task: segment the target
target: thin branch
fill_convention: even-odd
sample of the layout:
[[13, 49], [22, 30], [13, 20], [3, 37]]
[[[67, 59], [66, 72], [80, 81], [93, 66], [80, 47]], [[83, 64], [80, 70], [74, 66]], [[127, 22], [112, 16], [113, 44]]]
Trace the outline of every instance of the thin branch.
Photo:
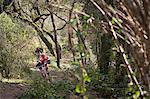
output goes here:
[[123, 58], [127, 68], [128, 69], [133, 80], [137, 86], [142, 96], [144, 95], [144, 93], [141, 87], [138, 82], [137, 78], [133, 75], [133, 71], [127, 59], [123, 48], [120, 44], [119, 42], [116, 34], [112, 24], [108, 17], [106, 15], [104, 10], [98, 5], [97, 4], [94, 0], [90, 0], [97, 8], [103, 15], [107, 21], [110, 26], [110, 29], [116, 41], [117, 45], [118, 46]]
[[[68, 43], [69, 47], [69, 50], [71, 50], [73, 56], [74, 62], [75, 60], [75, 52], [73, 48], [73, 40], [72, 42], [73, 31], [71, 25], [69, 23], [68, 28], [68, 41], [69, 45]], [[69, 16], [68, 19], [69, 17], [68, 22], [70, 23], [72, 17], [72, 13], [74, 8], [75, 2], [75, 0], [74, 0], [72, 4], [72, 7], [69, 13]]]
[[[68, 6], [63, 6], [54, 4], [50, 4], [49, 7], [52, 7], [50, 6], [55, 7], [61, 9], [69, 10], [70, 11], [72, 7]], [[90, 15], [87, 14], [83, 12], [76, 9], [73, 9], [73, 11], [74, 13], [83, 15], [88, 17], [92, 17], [90, 18], [94, 20], [95, 18]]]
[[57, 65], [60, 69], [60, 65], [61, 53], [61, 48], [58, 46], [57, 35], [56, 27], [54, 21], [53, 13], [50, 12], [51, 14], [50, 13], [52, 22], [54, 33], [54, 37], [56, 50], [57, 58]]

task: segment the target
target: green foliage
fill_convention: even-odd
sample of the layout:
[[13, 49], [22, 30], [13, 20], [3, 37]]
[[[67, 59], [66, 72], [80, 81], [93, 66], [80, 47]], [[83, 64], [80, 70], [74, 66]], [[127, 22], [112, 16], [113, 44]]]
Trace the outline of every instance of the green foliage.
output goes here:
[[141, 98], [139, 97], [140, 95], [140, 91], [136, 91], [134, 95], [133, 96], [134, 99]]
[[137, 87], [137, 86], [134, 85], [132, 81], [131, 80], [128, 84], [128, 88], [126, 90], [126, 96], [128, 99], [132, 98], [135, 99], [139, 99], [140, 97], [140, 92]]
[[120, 19], [116, 19], [115, 17], [112, 17], [112, 24], [116, 24], [120, 25], [120, 24], [124, 22]]
[[81, 10], [82, 8], [80, 4], [81, 3], [75, 3], [75, 4], [74, 8], [78, 10]]
[[75, 89], [76, 93], [77, 93], [81, 94], [86, 92], [86, 88], [82, 87], [82, 85], [78, 84], [77, 84]]
[[22, 28], [19, 24], [12, 21], [11, 18], [4, 13], [0, 15], [0, 56], [1, 54], [0, 63], [0, 73], [1, 73], [3, 77], [17, 77], [17, 78], [24, 75], [24, 74], [25, 73], [21, 72], [25, 70], [23, 69], [29, 65], [29, 61], [31, 58], [29, 52], [28, 53], [21, 47], [26, 47], [26, 51], [28, 49], [29, 51], [29, 48], [27, 48], [24, 43], [26, 42], [29, 37], [29, 33], [28, 35], [29, 30], [26, 28]]
[[69, 90], [72, 90], [72, 86], [70, 81], [66, 80], [64, 80], [57, 82], [52, 82], [48, 83], [48, 82], [39, 77], [38, 76], [35, 80], [34, 78], [34, 81], [32, 85], [32, 88], [24, 93], [20, 98], [21, 99], [40, 99], [38, 98], [43, 99], [63, 99], [65, 98], [67, 93], [69, 93]]
[[83, 80], [84, 78], [84, 82], [91, 82], [91, 80], [89, 76], [87, 75], [85, 76], [84, 76]]
[[0, 0], [0, 5], [4, 4], [3, 3], [3, 0]]

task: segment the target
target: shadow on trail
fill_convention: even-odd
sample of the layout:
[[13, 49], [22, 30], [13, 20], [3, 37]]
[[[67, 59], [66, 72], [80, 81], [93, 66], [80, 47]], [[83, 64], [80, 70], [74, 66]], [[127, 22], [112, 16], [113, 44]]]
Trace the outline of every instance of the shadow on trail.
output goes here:
[[16, 99], [22, 95], [22, 93], [23, 93], [28, 89], [30, 88], [30, 85], [19, 84], [15, 83], [0, 83], [0, 89], [1, 87], [0, 92], [0, 99]]

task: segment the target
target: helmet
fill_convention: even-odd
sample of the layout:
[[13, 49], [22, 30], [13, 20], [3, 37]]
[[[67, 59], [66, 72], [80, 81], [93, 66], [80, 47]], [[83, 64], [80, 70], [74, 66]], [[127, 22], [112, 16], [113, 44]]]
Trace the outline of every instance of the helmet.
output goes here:
[[35, 53], [43, 53], [43, 49], [41, 48], [36, 48]]

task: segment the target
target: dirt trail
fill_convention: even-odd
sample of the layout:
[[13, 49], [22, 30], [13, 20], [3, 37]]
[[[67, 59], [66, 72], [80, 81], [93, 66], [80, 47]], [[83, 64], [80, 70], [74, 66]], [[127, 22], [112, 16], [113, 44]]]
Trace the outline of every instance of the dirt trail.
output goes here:
[[17, 97], [21, 96], [23, 92], [29, 88], [31, 87], [29, 85], [15, 84], [9, 84], [3, 83], [1, 84], [0, 85], [0, 99], [17, 99]]
[[[17, 99], [17, 97], [21, 96], [26, 90], [30, 88], [30, 86], [28, 85], [13, 83], [9, 82], [11, 83], [0, 83], [0, 99]], [[70, 78], [71, 81], [73, 77], [67, 77], [71, 74], [67, 73], [66, 74], [64, 73], [59, 71], [51, 70], [50, 71], [50, 76], [51, 76], [53, 81], [60, 81], [67, 78], [68, 80]], [[38, 69], [32, 68], [31, 67], [31, 71], [35, 72], [33, 73], [38, 73], [37, 70]]]
[[[0, 99], [16, 99], [22, 95], [26, 90], [30, 88], [30, 85], [20, 84], [16, 83], [12, 83], [13, 81], [8, 83], [7, 79], [6, 82], [1, 83], [0, 81]], [[53, 74], [55, 80], [55, 78], [59, 79], [58, 80], [63, 78], [63, 75], [58, 75], [55, 77], [54, 75], [57, 74], [57, 73], [53, 71], [54, 72], [50, 71], [51, 75], [50, 73], [51, 77]], [[32, 68], [31, 69], [33, 72], [38, 73], [37, 70], [38, 69]], [[14, 80], [17, 81], [17, 79]], [[18, 79], [19, 80], [21, 81], [22, 80]]]

